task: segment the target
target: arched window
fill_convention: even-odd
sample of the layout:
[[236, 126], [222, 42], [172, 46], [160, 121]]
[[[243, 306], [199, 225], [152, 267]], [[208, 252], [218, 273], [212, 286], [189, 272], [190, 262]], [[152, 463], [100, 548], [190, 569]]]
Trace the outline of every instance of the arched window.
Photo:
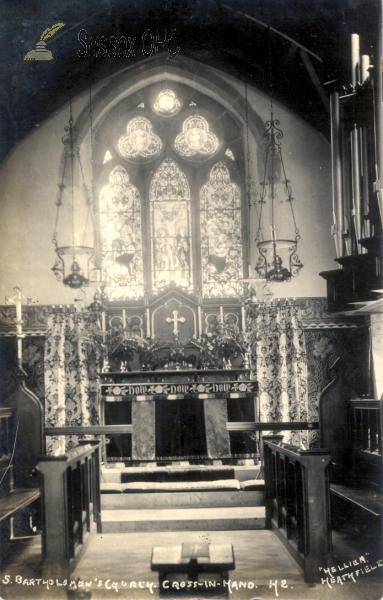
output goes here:
[[171, 87], [156, 83], [150, 85], [117, 104], [110, 110], [97, 132], [98, 176], [102, 276], [109, 299], [141, 301], [147, 293], [156, 294], [171, 284], [195, 295], [200, 294], [207, 299], [238, 297], [242, 292], [247, 239], [243, 239], [244, 207], [244, 144], [243, 127], [230, 112], [214, 100], [186, 85], [178, 83]]
[[210, 171], [209, 181], [202, 186], [200, 194], [201, 247], [202, 265], [203, 296], [208, 298], [221, 297], [231, 297], [241, 295], [240, 282], [243, 270], [242, 253], [241, 202], [239, 187], [235, 183], [231, 182], [229, 170], [222, 162], [218, 162]]
[[100, 212], [102, 251], [102, 279], [106, 284], [106, 292], [111, 300], [121, 300], [138, 299], [143, 297], [143, 278], [141, 232], [141, 205], [139, 191], [129, 181], [128, 175], [124, 167], [118, 165], [110, 172], [108, 185], [103, 188], [100, 194]]
[[192, 263], [190, 224], [190, 189], [185, 175], [172, 159], [166, 159], [158, 168], [151, 181], [149, 194], [151, 217], [152, 267], [152, 281], [154, 289], [160, 289], [173, 282], [183, 288], [189, 290], [193, 290], [192, 271]]

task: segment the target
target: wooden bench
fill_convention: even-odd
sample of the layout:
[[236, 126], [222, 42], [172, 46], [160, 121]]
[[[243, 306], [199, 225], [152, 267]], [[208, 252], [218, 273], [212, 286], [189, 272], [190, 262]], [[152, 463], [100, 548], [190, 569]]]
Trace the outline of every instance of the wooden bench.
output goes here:
[[0, 533], [2, 545], [5, 549], [2, 554], [3, 561], [7, 559], [8, 554], [11, 549], [9, 545], [12, 540], [35, 535], [40, 528], [40, 484], [38, 475], [36, 470], [37, 456], [41, 455], [43, 450], [42, 425], [42, 407], [37, 397], [26, 388], [24, 381], [24, 372], [19, 372], [19, 381], [14, 391], [9, 395], [0, 411], [0, 477], [1, 481], [0, 492]]
[[319, 404], [320, 438], [321, 446], [329, 449], [331, 457], [330, 474], [330, 492], [332, 498], [336, 497], [352, 506], [355, 511], [363, 511], [367, 514], [377, 518], [383, 517], [382, 472], [382, 414], [383, 400], [365, 399], [359, 399], [357, 394], [347, 383], [342, 374], [341, 364], [338, 360], [334, 365], [335, 377], [320, 395]]

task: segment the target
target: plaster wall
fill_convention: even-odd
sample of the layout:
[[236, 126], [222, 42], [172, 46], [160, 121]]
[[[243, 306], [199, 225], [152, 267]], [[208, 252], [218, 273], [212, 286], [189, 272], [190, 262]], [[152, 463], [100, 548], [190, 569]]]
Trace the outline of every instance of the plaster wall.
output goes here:
[[[0, 236], [0, 295], [9, 295], [16, 284], [21, 286], [24, 294], [41, 303], [56, 304], [72, 303], [78, 293], [57, 282], [51, 270], [55, 260], [54, 247], [51, 240], [55, 222], [57, 193], [62, 162], [63, 146], [61, 142], [69, 116], [69, 103], [36, 127], [36, 130], [19, 143], [8, 156], [0, 169], [0, 203], [1, 209]], [[317, 131], [281, 105], [275, 103], [275, 118], [279, 119], [284, 134], [283, 149], [287, 174], [292, 183], [295, 198], [294, 207], [301, 238], [298, 250], [299, 256], [304, 265], [299, 277], [288, 283], [274, 284], [272, 290], [276, 297], [324, 296], [326, 292], [325, 281], [317, 275], [322, 270], [334, 268], [335, 249], [330, 231], [332, 220], [330, 146]], [[254, 88], [248, 88], [249, 104], [264, 122], [269, 118], [269, 99]], [[258, 163], [256, 141], [250, 139], [250, 172], [255, 188], [259, 190], [261, 167]], [[80, 148], [86, 181], [90, 183], [90, 156], [89, 129]], [[86, 108], [89, 98], [87, 93], [72, 100], [74, 120]], [[242, 83], [231, 77], [215, 71], [218, 76], [240, 93], [244, 92]], [[250, 240], [254, 240], [256, 228], [256, 211], [252, 209], [249, 221], [250, 227]], [[251, 243], [250, 260], [252, 267], [256, 264], [258, 254], [256, 248]], [[87, 302], [91, 301], [94, 290], [87, 288]], [[64, 243], [66, 231], [62, 227], [58, 236]], [[278, 199], [284, 200], [282, 185]], [[278, 204], [285, 209], [289, 206]]]

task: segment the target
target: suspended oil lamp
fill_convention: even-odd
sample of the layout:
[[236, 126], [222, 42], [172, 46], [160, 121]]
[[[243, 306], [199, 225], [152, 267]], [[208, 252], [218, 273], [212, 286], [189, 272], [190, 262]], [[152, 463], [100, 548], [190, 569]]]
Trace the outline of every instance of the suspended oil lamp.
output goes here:
[[[93, 215], [91, 197], [84, 178], [80, 155], [80, 138], [77, 134], [72, 115], [72, 105], [70, 101], [70, 115], [69, 124], [64, 128], [67, 133], [62, 139], [65, 148], [62, 178], [59, 187], [55, 228], [52, 240], [57, 254], [56, 261], [52, 269], [58, 281], [62, 281], [64, 285], [76, 289], [87, 286], [92, 278], [92, 273], [96, 273], [92, 260], [94, 253], [93, 246], [84, 244], [84, 240], [91, 235], [93, 244]], [[66, 217], [70, 219], [69, 230], [69, 244], [59, 246], [57, 239], [59, 225], [65, 223], [61, 210], [64, 204], [70, 213]], [[82, 235], [82, 241], [80, 241], [80, 233], [76, 230], [76, 221], [81, 220], [84, 224], [84, 229]], [[82, 186], [75, 186], [75, 176], [76, 168], [82, 180]], [[78, 187], [82, 187], [84, 197], [81, 201]], [[87, 226], [90, 222], [92, 226], [92, 231], [87, 233]], [[63, 197], [66, 196], [67, 201], [66, 206]]]
[[[295, 218], [293, 204], [292, 190], [289, 179], [287, 179], [282, 153], [281, 141], [284, 133], [278, 128], [279, 121], [274, 119], [272, 101], [270, 110], [271, 118], [266, 123], [266, 129], [263, 136], [266, 146], [265, 167], [263, 181], [261, 182], [259, 202], [261, 206], [259, 211], [257, 235], [255, 240], [260, 254], [255, 270], [260, 278], [266, 279], [267, 282], [279, 282], [290, 281], [292, 276], [297, 276], [303, 266], [296, 251], [300, 237]], [[276, 189], [279, 177], [277, 173], [279, 169], [283, 177], [282, 181], [287, 202], [290, 206], [292, 225], [294, 229], [294, 239], [289, 238], [285, 239], [278, 238], [276, 232], [276, 214], [277, 210], [276, 203], [277, 194]], [[265, 198], [269, 198], [270, 218], [270, 239], [263, 240], [263, 224], [266, 220], [263, 209], [267, 202]], [[286, 223], [286, 217], [279, 208], [278, 213], [280, 220]]]

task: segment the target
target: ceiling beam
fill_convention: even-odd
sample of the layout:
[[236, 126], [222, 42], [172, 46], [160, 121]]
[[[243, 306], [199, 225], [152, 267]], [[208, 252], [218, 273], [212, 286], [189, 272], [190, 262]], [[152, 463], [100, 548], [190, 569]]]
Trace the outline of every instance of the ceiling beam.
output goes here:
[[300, 53], [303, 63], [307, 70], [312, 82], [316, 89], [328, 114], [330, 113], [330, 103], [328, 98], [326, 94], [323, 89], [321, 82], [314, 68], [306, 51], [301, 48]]
[[224, 4], [218, 4], [228, 10], [236, 13], [243, 16], [248, 19], [266, 28], [270, 31], [272, 31], [282, 37], [286, 39], [299, 48], [307, 53], [311, 55], [319, 61], [323, 62], [321, 58], [317, 55], [305, 47], [295, 40], [291, 38], [285, 34], [263, 22], [247, 14], [242, 12], [243, 11], [236, 10]]

